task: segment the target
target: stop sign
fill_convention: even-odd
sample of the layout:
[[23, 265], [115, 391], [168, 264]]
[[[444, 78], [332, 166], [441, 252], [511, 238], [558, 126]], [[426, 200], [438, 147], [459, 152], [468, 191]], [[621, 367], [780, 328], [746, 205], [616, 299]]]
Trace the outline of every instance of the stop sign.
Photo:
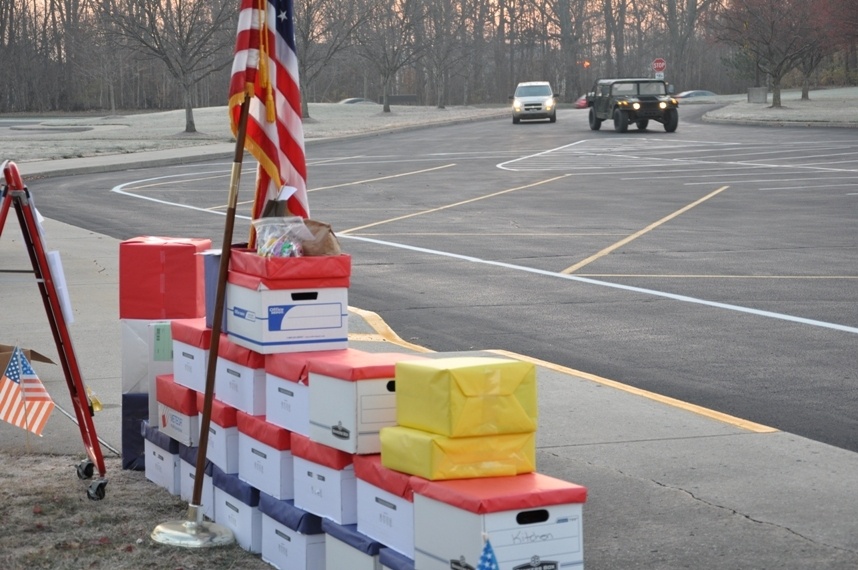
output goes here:
[[658, 72], [664, 72], [666, 68], [666, 61], [662, 58], [655, 58], [652, 63], [652, 67], [653, 71]]

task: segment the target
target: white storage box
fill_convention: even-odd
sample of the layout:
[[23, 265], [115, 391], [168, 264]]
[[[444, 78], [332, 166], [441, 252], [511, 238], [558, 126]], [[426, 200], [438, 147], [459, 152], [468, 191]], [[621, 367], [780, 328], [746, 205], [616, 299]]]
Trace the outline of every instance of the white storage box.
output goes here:
[[206, 326], [205, 316], [194, 319], [181, 319], [172, 321], [171, 326], [173, 362], [173, 374], [176, 383], [199, 392], [205, 392], [207, 365], [210, 351], [211, 335], [211, 329]]
[[355, 524], [349, 525], [339, 525], [327, 519], [322, 519], [322, 527], [326, 534], [326, 570], [381, 570], [379, 559], [379, 553], [383, 545], [358, 532]]
[[292, 433], [292, 446], [294, 473], [295, 506], [302, 509], [341, 524], [357, 524], [356, 484], [353, 462], [353, 455], [312, 441], [307, 437]]
[[397, 362], [407, 360], [424, 359], [419, 356], [397, 353], [370, 353], [354, 349], [340, 351], [321, 352], [309, 359], [310, 423], [310, 436], [313, 440], [352, 454], [370, 454], [379, 453], [381, 449], [379, 434], [381, 428], [396, 425], [395, 371]]
[[144, 435], [145, 459], [145, 475], [148, 480], [165, 489], [172, 495], [178, 495], [180, 491], [179, 443], [161, 432], [154, 426], [150, 425], [144, 421], [141, 427]]
[[262, 257], [251, 251], [236, 249], [232, 252], [227, 288], [227, 325], [229, 337], [234, 342], [263, 354], [337, 349], [346, 347], [348, 342], [348, 304], [347, 295], [351, 265], [350, 256], [344, 254], [332, 256], [310, 256], [287, 258]]
[[292, 499], [294, 491], [293, 484], [293, 459], [291, 451], [291, 432], [267, 422], [264, 416], [252, 416], [239, 411], [237, 417], [239, 436], [239, 477], [261, 491], [277, 499]]
[[228, 528], [233, 532], [237, 544], [246, 550], [257, 554], [261, 552], [261, 513], [258, 508], [259, 500], [259, 491], [247, 483], [239, 479], [236, 475], [226, 474], [215, 467], [213, 474], [215, 509], [215, 522]]
[[501, 568], [583, 568], [582, 505], [586, 499], [587, 491], [584, 487], [536, 473], [515, 476], [435, 481], [413, 477], [415, 529], [415, 566], [423, 570], [449, 570], [453, 560], [476, 568], [484, 545], [483, 535], [490, 540]]
[[413, 559], [411, 559], [396, 551], [391, 548], [382, 548], [379, 552], [379, 560], [382, 570], [416, 570]]
[[159, 375], [156, 379], [159, 419], [158, 427], [160, 431], [184, 445], [191, 446], [196, 446], [199, 440], [199, 418], [196, 401], [198, 393], [191, 389], [176, 383], [172, 374], [166, 375]]
[[266, 383], [266, 417], [269, 422], [299, 434], [309, 436], [309, 386], [308, 357], [318, 353], [311, 352], [272, 353], [265, 356]]
[[380, 455], [360, 455], [354, 457], [354, 466], [357, 483], [357, 531], [399, 552], [412, 560], [414, 556], [414, 525], [413, 492], [411, 485], [411, 476], [385, 467], [381, 463]]
[[171, 327], [170, 320], [153, 320], [121, 319], [122, 393], [147, 393], [149, 397], [149, 423], [154, 426], [158, 426], [158, 406], [156, 396], [156, 376], [163, 374], [171, 374], [173, 370]]
[[[213, 398], [212, 403], [207, 450], [207, 459], [213, 463], [226, 473], [237, 474], [239, 467], [237, 409]], [[197, 393], [197, 407], [201, 415], [204, 407], [204, 394]], [[200, 424], [203, 418], [200, 414]]]
[[219, 400], [239, 410], [252, 415], [265, 415], [265, 359], [263, 355], [238, 345], [230, 341], [226, 335], [222, 335], [219, 342], [215, 381], [215, 393]]
[[297, 508], [291, 500], [278, 500], [264, 493], [260, 493], [259, 509], [262, 514], [262, 528], [261, 555], [263, 560], [281, 570], [303, 569], [308, 570], [325, 570], [325, 544], [326, 536], [322, 530], [320, 517]]
[[[191, 503], [193, 498], [193, 491], [195, 484], [198, 455], [198, 448], [180, 445], [179, 451], [180, 461], [180, 499]], [[211, 520], [214, 520], [214, 496], [212, 475], [213, 471], [213, 464], [207, 458], [205, 467], [201, 498], [200, 498], [203, 514]]]

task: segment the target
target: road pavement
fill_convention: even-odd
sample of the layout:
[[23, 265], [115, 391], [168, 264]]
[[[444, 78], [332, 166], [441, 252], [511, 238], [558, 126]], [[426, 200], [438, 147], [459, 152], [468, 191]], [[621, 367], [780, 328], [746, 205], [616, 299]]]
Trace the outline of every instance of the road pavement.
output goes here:
[[[858, 569], [858, 454], [626, 386], [590, 374], [536, 360], [540, 411], [536, 467], [543, 473], [587, 486], [590, 494], [584, 509], [584, 555], [586, 568], [607, 570], [692, 568], [699, 569]], [[105, 405], [93, 418], [106, 455], [120, 452], [121, 380], [118, 307], [118, 240], [47, 218], [43, 224], [46, 245], [61, 252], [65, 278], [74, 313], [71, 335], [86, 384]], [[0, 342], [34, 348], [58, 361], [39, 292], [30, 273], [0, 273]], [[26, 160], [17, 164], [26, 178], [181, 162], [232, 154], [232, 144], [224, 140], [209, 144], [118, 154], [102, 154], [54, 160]], [[72, 411], [61, 367], [38, 364], [37, 371], [60, 408], [51, 417], [42, 439], [29, 436], [22, 430], [0, 423], [0, 453], [82, 455], [80, 434], [70, 417]], [[831, 107], [821, 95], [815, 108], [787, 99], [795, 109], [787, 120], [763, 106], [737, 102], [707, 113], [706, 120], [755, 123], [767, 115], [770, 125], [799, 124], [836, 126], [818, 118], [831, 112]], [[423, 348], [404, 342], [376, 315], [351, 307], [349, 317], [349, 346], [369, 351], [424, 352]], [[15, 215], [11, 212], [0, 237], [0, 265], [5, 271], [30, 267]], [[858, 93], [844, 90], [833, 106], [858, 110]], [[858, 112], [836, 114], [837, 126], [858, 126]], [[451, 120], [472, 120], [499, 115], [495, 111]], [[528, 355], [501, 353], [510, 357], [533, 361]], [[324, 124], [323, 110], [316, 120]], [[401, 128], [420, 126], [418, 121]]]

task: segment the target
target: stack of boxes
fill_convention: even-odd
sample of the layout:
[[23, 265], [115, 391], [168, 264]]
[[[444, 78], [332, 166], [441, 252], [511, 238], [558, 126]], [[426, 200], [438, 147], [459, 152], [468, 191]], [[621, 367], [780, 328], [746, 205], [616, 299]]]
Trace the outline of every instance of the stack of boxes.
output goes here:
[[[396, 353], [368, 353], [348, 347], [347, 305], [350, 259], [347, 255], [295, 258], [262, 258], [249, 250], [233, 249], [227, 286], [225, 331], [219, 339], [202, 499], [204, 515], [232, 530], [238, 544], [278, 568], [325, 570], [423, 570], [476, 567], [485, 535], [489, 535], [503, 569], [544, 561], [540, 568], [582, 568], [581, 507], [586, 498], [585, 488], [535, 473], [535, 441], [537, 425], [536, 377], [534, 365], [506, 359], [469, 357], [432, 358]], [[123, 346], [123, 357], [148, 362], [138, 386], [146, 385], [146, 415], [136, 412], [142, 450], [137, 458], [131, 445], [127, 468], [145, 468], [147, 477], [173, 494], [190, 499], [196, 467], [211, 331], [206, 315], [163, 311], [135, 329], [147, 331], [146, 358]], [[120, 247], [120, 265], [134, 263], [139, 272], [169, 272], [162, 255], [148, 250], [192, 245], [183, 264], [196, 267], [184, 282], [205, 312], [205, 280], [201, 253], [209, 244], [168, 238], [140, 238]], [[165, 351], [163, 333], [170, 337], [170, 366], [153, 366]], [[122, 288], [120, 298], [147, 294], [142, 285]], [[157, 283], [173, 282], [162, 276]]]

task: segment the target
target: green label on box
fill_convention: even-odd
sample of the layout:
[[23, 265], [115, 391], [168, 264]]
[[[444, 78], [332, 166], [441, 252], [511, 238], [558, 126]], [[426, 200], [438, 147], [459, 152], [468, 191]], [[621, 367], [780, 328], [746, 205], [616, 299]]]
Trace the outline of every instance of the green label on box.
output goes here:
[[160, 323], [151, 325], [153, 328], [153, 361], [172, 361], [173, 357], [172, 348], [171, 327], [171, 323]]

